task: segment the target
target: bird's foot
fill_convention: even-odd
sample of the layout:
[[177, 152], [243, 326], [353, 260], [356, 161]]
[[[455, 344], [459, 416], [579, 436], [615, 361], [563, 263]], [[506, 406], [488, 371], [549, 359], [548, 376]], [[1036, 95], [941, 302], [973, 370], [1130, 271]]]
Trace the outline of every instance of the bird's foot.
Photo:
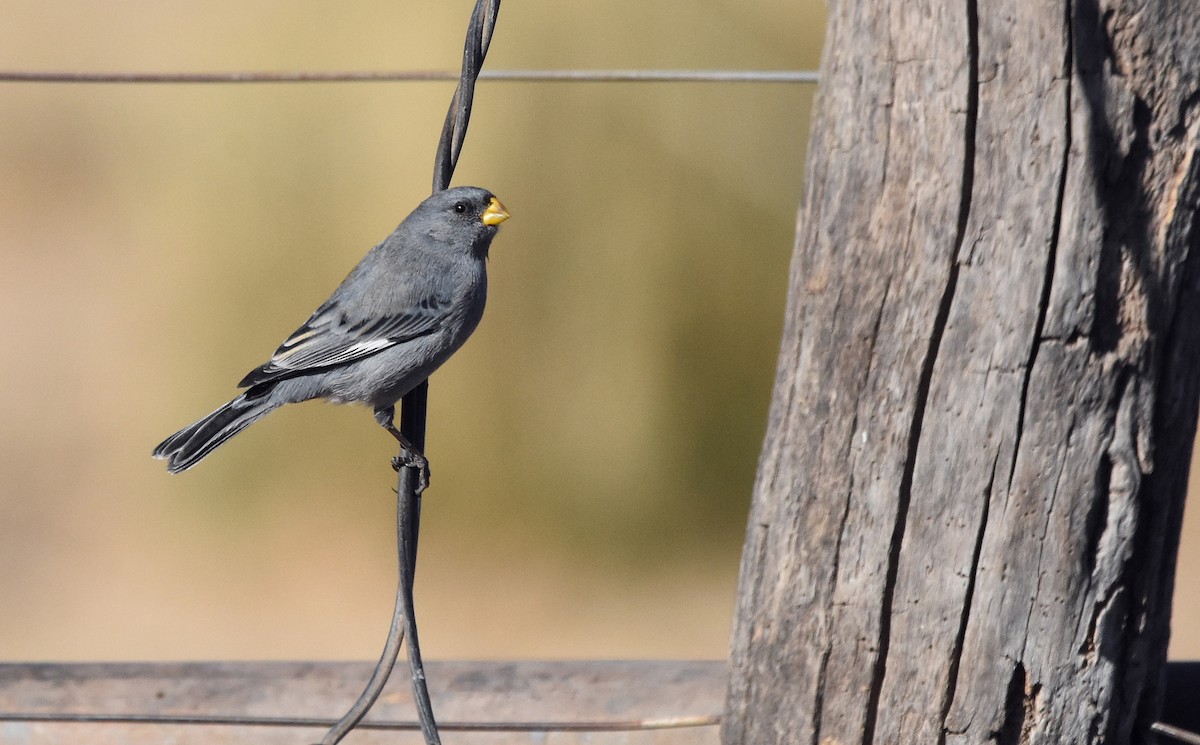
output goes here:
[[403, 449], [401, 454], [392, 458], [391, 463], [394, 470], [398, 472], [404, 467], [410, 467], [418, 470], [418, 478], [415, 493], [418, 497], [430, 484], [430, 471], [428, 461], [421, 453], [411, 449]]

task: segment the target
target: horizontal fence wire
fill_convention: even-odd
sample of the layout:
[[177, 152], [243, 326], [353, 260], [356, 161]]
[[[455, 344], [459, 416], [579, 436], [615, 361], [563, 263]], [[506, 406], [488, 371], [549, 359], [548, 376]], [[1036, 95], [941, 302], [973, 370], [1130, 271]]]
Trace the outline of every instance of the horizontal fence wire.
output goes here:
[[1158, 734], [1189, 745], [1200, 745], [1200, 734], [1183, 729], [1175, 726], [1160, 722], [1153, 723], [1150, 729]]
[[[460, 72], [431, 70], [385, 71], [305, 71], [283, 72], [252, 71], [232, 72], [100, 72], [0, 70], [0, 82], [59, 83], [133, 83], [162, 84], [364, 82], [408, 82], [459, 81]], [[818, 72], [810, 70], [618, 70], [497, 70], [480, 72], [479, 79], [515, 82], [589, 82], [594, 83], [637, 82], [660, 83], [763, 83], [816, 84], [819, 78]]]

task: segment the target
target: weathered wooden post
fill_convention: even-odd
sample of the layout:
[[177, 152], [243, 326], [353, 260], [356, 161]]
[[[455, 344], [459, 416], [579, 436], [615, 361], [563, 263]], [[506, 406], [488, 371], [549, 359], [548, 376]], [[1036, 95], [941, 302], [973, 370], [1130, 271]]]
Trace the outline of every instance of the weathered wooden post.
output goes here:
[[1186, 475], [1196, 423], [1200, 344], [1200, 4], [1093, 0], [893, 0], [832, 2], [773, 402], [744, 550], [723, 741], [728, 745], [783, 743], [1119, 743], [1144, 741], [1157, 704]]

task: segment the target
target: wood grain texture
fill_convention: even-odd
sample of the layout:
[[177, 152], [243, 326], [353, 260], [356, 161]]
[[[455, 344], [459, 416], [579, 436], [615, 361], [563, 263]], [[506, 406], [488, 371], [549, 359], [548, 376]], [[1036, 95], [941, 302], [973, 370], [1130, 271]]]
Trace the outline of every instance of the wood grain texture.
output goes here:
[[[527, 743], [618, 745], [677, 745], [718, 742], [716, 726], [618, 732], [464, 731], [454, 729], [454, 723], [559, 722], [621, 722], [678, 717], [710, 717], [719, 712], [728, 671], [724, 662], [641, 661], [541, 662], [432, 662], [427, 663], [428, 680], [440, 721], [452, 728], [443, 733], [445, 741], [470, 745], [519, 745]], [[0, 714], [130, 714], [177, 716], [336, 719], [356, 696], [371, 667], [368, 663], [304, 662], [219, 662], [215, 663], [128, 663], [0, 664]], [[324, 727], [108, 722], [74, 723], [0, 720], [0, 744], [75, 745], [240, 742], [292, 744], [314, 742], [324, 733]], [[366, 721], [415, 722], [415, 710], [403, 660]], [[362, 729], [350, 733], [346, 743], [424, 743], [419, 731]]]
[[725, 743], [1126, 742], [1143, 740], [1157, 706], [1180, 517], [1197, 408], [1200, 164], [1200, 9], [1155, 3], [1042, 0], [843, 2], [832, 5], [775, 388], [743, 557], [724, 739]]

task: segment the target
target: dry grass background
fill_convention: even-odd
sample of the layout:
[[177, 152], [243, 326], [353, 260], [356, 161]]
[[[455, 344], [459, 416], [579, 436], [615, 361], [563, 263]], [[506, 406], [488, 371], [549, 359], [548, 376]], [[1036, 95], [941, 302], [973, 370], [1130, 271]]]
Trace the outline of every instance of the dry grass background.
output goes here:
[[[0, 659], [374, 658], [383, 640], [393, 592], [391, 444], [363, 409], [306, 404], [271, 415], [191, 473], [171, 478], [148, 453], [157, 440], [228, 399], [237, 380], [307, 316], [351, 266], [428, 192], [434, 143], [453, 87], [431, 83], [204, 86], [0, 86], [0, 406]], [[724, 657], [748, 497], [769, 396], [813, 90], [806, 86], [483, 83], [456, 183], [477, 183], [497, 191], [513, 214], [493, 247], [490, 309], [474, 339], [433, 379], [429, 435], [435, 482], [426, 499], [417, 597], [430, 658]], [[470, 2], [197, 2], [0, 0], [0, 69], [161, 70], [455, 69]], [[823, 24], [821, 3], [670, 1], [614, 5], [510, 0], [503, 8], [488, 68], [816, 68]], [[1200, 528], [1192, 518], [1181, 562], [1174, 657], [1200, 657], [1200, 598], [1189, 580]]]

